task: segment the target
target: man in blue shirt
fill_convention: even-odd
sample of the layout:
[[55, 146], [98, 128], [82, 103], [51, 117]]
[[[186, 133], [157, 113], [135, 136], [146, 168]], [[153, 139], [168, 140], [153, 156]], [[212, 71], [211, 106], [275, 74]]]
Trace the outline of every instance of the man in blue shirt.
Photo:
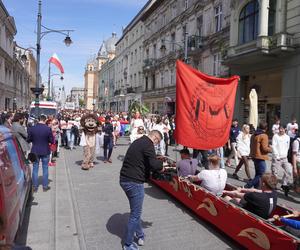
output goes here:
[[46, 125], [46, 121], [47, 117], [45, 115], [41, 115], [38, 122], [35, 126], [28, 128], [28, 137], [27, 141], [32, 143], [31, 153], [36, 155], [36, 159], [33, 163], [33, 167], [32, 178], [33, 186], [35, 193], [38, 189], [38, 172], [40, 159], [42, 162], [43, 176], [43, 180], [42, 182], [43, 186], [43, 190], [46, 191], [50, 189], [48, 185], [49, 181], [48, 180], [48, 167], [50, 152], [50, 144], [53, 143], [54, 138], [52, 133], [51, 128]]

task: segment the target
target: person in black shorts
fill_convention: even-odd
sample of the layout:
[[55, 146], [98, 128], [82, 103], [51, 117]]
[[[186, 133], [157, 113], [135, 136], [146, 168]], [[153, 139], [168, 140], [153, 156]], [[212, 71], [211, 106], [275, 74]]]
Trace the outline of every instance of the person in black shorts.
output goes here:
[[277, 184], [277, 180], [276, 176], [270, 173], [264, 173], [261, 179], [261, 190], [253, 188], [249, 189], [245, 188], [239, 188], [233, 191], [224, 191], [223, 194], [226, 194], [225, 198], [227, 201], [231, 201], [236, 204], [253, 213], [267, 220], [276, 207], [277, 203], [277, 193], [275, 190]]

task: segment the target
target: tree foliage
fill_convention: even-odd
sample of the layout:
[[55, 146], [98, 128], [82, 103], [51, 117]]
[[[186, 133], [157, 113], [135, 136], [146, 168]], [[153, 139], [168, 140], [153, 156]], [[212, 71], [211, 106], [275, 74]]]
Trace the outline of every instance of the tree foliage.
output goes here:
[[138, 101], [139, 100], [134, 100], [131, 104], [128, 110], [129, 115], [132, 117], [133, 117], [136, 112], [138, 112], [143, 116], [147, 115], [149, 113], [149, 109], [143, 104]]

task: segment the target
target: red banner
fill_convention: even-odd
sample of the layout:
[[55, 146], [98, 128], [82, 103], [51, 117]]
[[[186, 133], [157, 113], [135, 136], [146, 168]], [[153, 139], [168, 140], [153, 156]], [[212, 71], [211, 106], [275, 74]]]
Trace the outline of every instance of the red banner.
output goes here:
[[218, 78], [210, 76], [196, 70], [180, 61], [177, 61], [176, 88], [176, 120], [175, 139], [179, 144], [193, 148], [206, 150], [213, 149], [223, 146], [228, 141], [230, 129], [232, 122], [236, 92], [239, 77], [235, 76], [228, 78]]

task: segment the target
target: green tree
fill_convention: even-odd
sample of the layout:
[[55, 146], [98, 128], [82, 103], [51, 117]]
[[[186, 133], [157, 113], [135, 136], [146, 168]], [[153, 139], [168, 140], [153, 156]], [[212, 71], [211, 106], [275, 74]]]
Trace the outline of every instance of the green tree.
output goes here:
[[140, 103], [140, 101], [136, 100], [134, 100], [130, 105], [129, 109], [128, 110], [129, 115], [132, 117], [134, 116], [134, 115], [137, 111], [143, 116], [147, 115], [149, 113], [149, 109], [144, 104]]
[[84, 106], [84, 99], [79, 99], [79, 106], [82, 107]]

